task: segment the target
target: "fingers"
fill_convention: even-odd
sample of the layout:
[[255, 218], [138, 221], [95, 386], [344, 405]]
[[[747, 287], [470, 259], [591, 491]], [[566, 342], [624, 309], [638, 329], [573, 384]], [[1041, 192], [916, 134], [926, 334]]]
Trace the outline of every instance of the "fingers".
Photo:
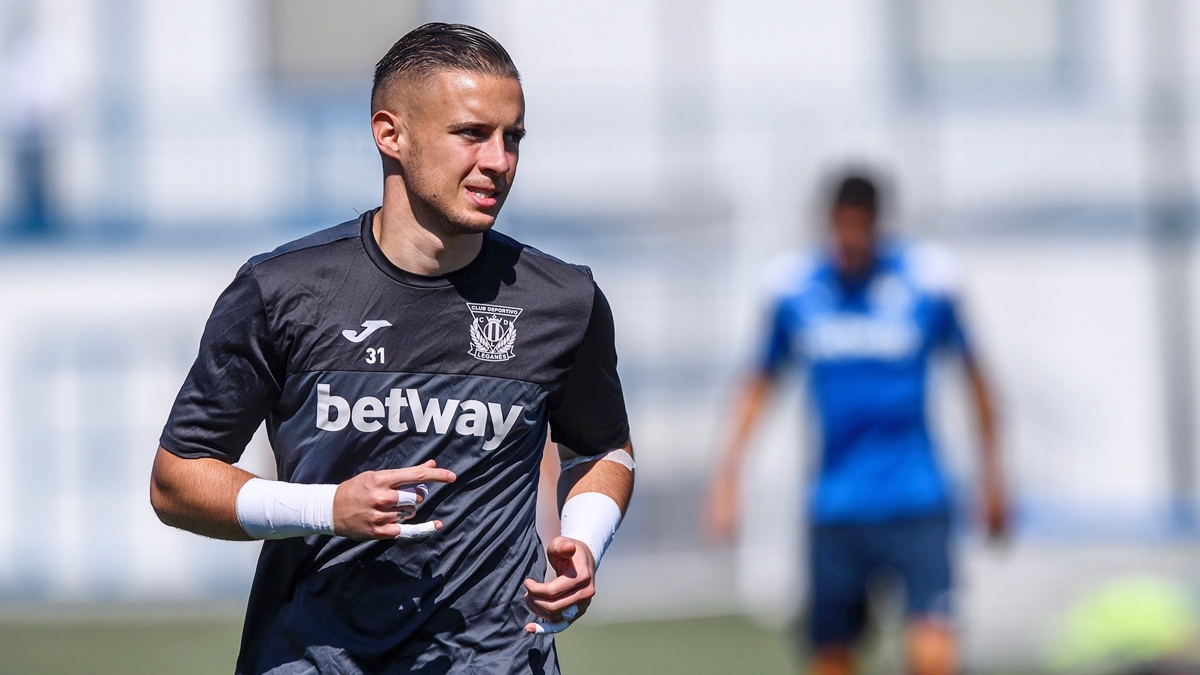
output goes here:
[[433, 459], [418, 466], [394, 469], [386, 469], [375, 472], [377, 478], [381, 484], [394, 488], [404, 485], [429, 482], [444, 483], [453, 483], [456, 479], [456, 475], [449, 470], [436, 468], [436, 463]]
[[416, 506], [424, 501], [428, 495], [428, 488], [423, 484], [419, 484], [412, 486], [401, 486], [396, 489], [397, 495], [397, 499], [395, 509], [398, 514], [398, 520], [403, 521], [410, 519], [416, 515]]
[[548, 623], [530, 623], [525, 626], [525, 631], [530, 634], [557, 634], [567, 629], [580, 614], [579, 608], [575, 605], [571, 605], [563, 610], [561, 613], [562, 620]]
[[591, 583], [590, 576], [573, 576], [561, 575], [547, 582], [540, 583], [530, 579], [525, 579], [526, 590], [532, 595], [540, 599], [553, 600], [563, 597], [572, 592]]
[[525, 626], [525, 631], [530, 634], [556, 634], [565, 631], [571, 624], [567, 620], [554, 623], [530, 623]]
[[594, 564], [586, 547], [575, 540], [563, 537], [555, 537], [547, 547], [548, 558], [559, 576], [547, 582], [540, 582], [530, 579], [524, 580], [527, 604], [537, 613], [544, 618], [556, 620], [554, 615], [572, 604], [589, 601], [594, 594], [593, 574]]
[[339, 485], [334, 502], [334, 533], [359, 540], [374, 539], [420, 539], [431, 535], [441, 528], [441, 523], [408, 524], [404, 522], [417, 516], [418, 506], [426, 502], [430, 493], [427, 483], [451, 483], [457, 478], [453, 472], [437, 468], [435, 461], [431, 460], [414, 467], [363, 472]]
[[429, 522], [416, 524], [398, 524], [399, 532], [394, 539], [413, 540], [417, 540], [426, 538], [434, 534], [444, 526], [440, 521]]
[[530, 609], [543, 618], [550, 620], [557, 620], [558, 614], [573, 605], [590, 602], [595, 593], [591, 575], [585, 577], [577, 579], [569, 579], [567, 583], [559, 583], [564, 577], [557, 578], [551, 582], [539, 583], [529, 579], [525, 579], [526, 595], [526, 602]]
[[575, 555], [577, 548], [575, 541], [571, 539], [559, 536], [554, 538], [546, 547], [547, 553], [551, 556], [558, 556], [564, 558], [570, 558]]
[[409, 486], [399, 486], [395, 488], [398, 494], [396, 505], [397, 507], [414, 506], [424, 501], [428, 495], [428, 488], [423, 484], [416, 484]]

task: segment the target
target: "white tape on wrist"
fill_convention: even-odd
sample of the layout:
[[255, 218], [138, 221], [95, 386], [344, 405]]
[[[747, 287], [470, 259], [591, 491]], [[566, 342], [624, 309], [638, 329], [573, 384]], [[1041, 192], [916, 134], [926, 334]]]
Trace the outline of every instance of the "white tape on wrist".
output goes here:
[[622, 517], [619, 505], [610, 496], [596, 492], [586, 492], [569, 498], [563, 506], [561, 518], [561, 536], [584, 542], [592, 553], [597, 568], [616, 531], [620, 524]]
[[603, 454], [592, 456], [578, 456], [561, 462], [561, 471], [565, 471], [585, 463], [603, 461], [609, 461], [614, 462], [623, 466], [632, 472], [636, 470], [636, 464], [633, 458], [628, 452], [623, 449], [615, 449]]
[[242, 487], [237, 496], [236, 507], [237, 518], [246, 534], [255, 539], [278, 539], [319, 534], [333, 534], [333, 503], [337, 485], [315, 484], [297, 484], [253, 478]]

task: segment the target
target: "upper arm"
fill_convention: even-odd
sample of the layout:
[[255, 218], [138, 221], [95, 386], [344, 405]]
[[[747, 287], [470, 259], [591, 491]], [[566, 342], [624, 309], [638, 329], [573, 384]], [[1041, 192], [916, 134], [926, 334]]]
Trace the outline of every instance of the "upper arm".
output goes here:
[[629, 440], [629, 426], [622, 388], [618, 374], [614, 324], [610, 306], [600, 289], [594, 286], [594, 295], [589, 322], [562, 384], [551, 395], [548, 403], [551, 438], [562, 447], [567, 446], [572, 454], [592, 456], [627, 445]]
[[253, 269], [245, 264], [218, 299], [205, 328], [197, 357], [174, 403], [160, 441], [161, 447], [179, 457], [191, 459], [209, 457], [231, 464], [238, 460], [252, 436], [280, 397], [286, 368], [273, 339], [265, 305]]
[[793, 347], [791, 316], [787, 303], [781, 299], [773, 303], [768, 315], [766, 339], [761, 349], [756, 370], [760, 378], [768, 381], [773, 380], [784, 366], [796, 358]]
[[[559, 458], [561, 462], [566, 462], [583, 457], [590, 457], [593, 455], [587, 455], [576, 452], [566, 445], [562, 443], [556, 443]], [[612, 449], [620, 449], [625, 451], [632, 457], [634, 453], [631, 439], [628, 439], [621, 447]]]

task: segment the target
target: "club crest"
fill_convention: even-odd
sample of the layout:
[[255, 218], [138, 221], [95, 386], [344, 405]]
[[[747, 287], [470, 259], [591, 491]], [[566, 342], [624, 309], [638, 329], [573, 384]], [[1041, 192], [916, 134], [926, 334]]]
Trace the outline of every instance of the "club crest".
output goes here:
[[472, 314], [470, 330], [471, 347], [468, 353], [473, 357], [480, 360], [496, 362], [510, 360], [514, 355], [513, 350], [516, 339], [515, 321], [523, 310], [519, 308], [514, 308], [484, 304], [466, 303]]

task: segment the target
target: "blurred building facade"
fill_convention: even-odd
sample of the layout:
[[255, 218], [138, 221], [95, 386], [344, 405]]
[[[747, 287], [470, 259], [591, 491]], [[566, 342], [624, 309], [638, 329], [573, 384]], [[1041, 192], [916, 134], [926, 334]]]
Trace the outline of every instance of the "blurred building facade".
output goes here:
[[[1186, 546], [1189, 539], [1175, 514], [1197, 480], [1189, 402], [1194, 361], [1177, 338], [1192, 333], [1191, 212], [1198, 130], [1192, 92], [1200, 91], [1200, 49], [1180, 36], [1200, 32], [1200, 4], [1159, 0], [870, 0], [741, 3], [728, 0], [634, 2], [307, 0], [10, 0], [0, 8], [0, 71], [4, 127], [0, 131], [0, 598], [16, 601], [173, 600], [237, 597], [247, 588], [255, 550], [169, 531], [149, 512], [146, 481], [160, 426], [191, 359], [211, 302], [246, 256], [376, 206], [381, 192], [379, 163], [367, 126], [372, 63], [404, 32], [427, 19], [472, 22], [501, 39], [522, 71], [528, 109], [519, 180], [497, 227], [557, 256], [591, 265], [612, 301], [640, 468], [637, 501], [606, 566], [613, 590], [596, 606], [614, 617], [724, 610], [743, 603], [782, 612], [803, 589], [796, 578], [805, 426], [795, 392], [783, 403], [756, 459], [745, 540], [735, 555], [705, 545], [697, 521], [700, 495], [726, 420], [730, 386], [756, 347], [764, 267], [780, 251], [819, 243], [822, 181], [846, 165], [875, 166], [891, 178], [890, 228], [948, 244], [964, 262], [969, 316], [999, 390], [1022, 541], [1028, 541], [1035, 570], [1047, 546]], [[965, 406], [956, 405], [956, 373], [941, 373], [940, 422], [968, 512], [972, 472]], [[246, 461], [263, 469], [264, 447]], [[980, 557], [971, 570], [998, 564]], [[1014, 587], [1030, 578], [1009, 572]]]

